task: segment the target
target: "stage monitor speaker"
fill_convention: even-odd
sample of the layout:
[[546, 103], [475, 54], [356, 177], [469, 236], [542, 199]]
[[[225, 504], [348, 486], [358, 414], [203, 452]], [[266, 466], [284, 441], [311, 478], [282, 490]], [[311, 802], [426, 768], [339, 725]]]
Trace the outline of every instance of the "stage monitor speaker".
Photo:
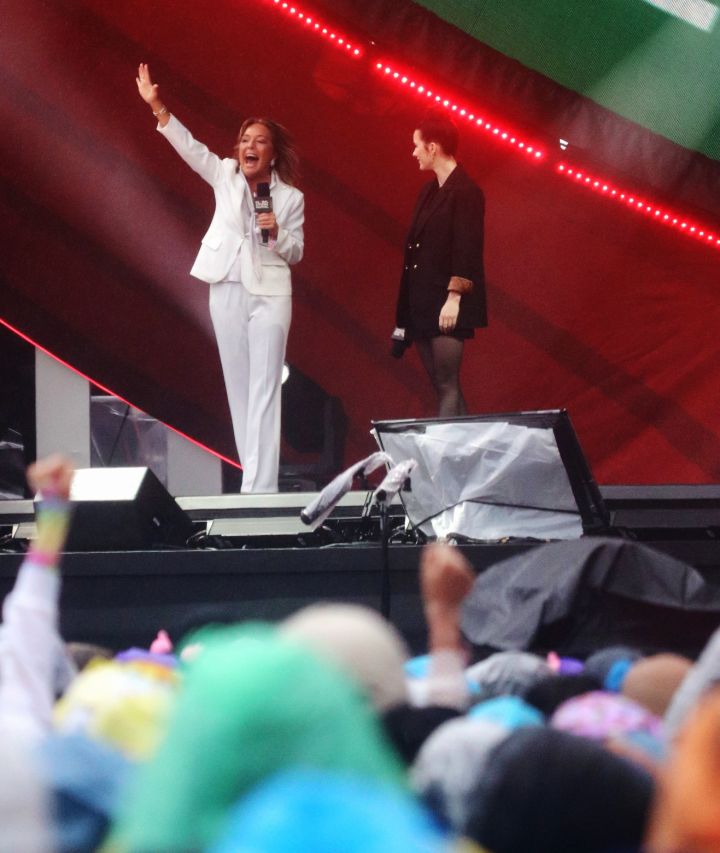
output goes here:
[[460, 536], [478, 541], [498, 541], [506, 538], [553, 539], [575, 539], [586, 533], [606, 532], [610, 518], [566, 410], [548, 410], [478, 415], [450, 418], [373, 421], [374, 434], [381, 449], [389, 454], [395, 464], [412, 458], [418, 463], [411, 476], [411, 488], [400, 493], [410, 523], [429, 537]]
[[71, 492], [74, 510], [70, 533], [66, 547], [66, 551], [117, 550], [145, 550], [160, 546], [183, 546], [194, 530], [189, 517], [178, 505], [150, 469], [143, 467], [79, 469], [75, 472]]
[[705, 538], [717, 540], [720, 529], [720, 484], [667, 484], [663, 485], [634, 485], [602, 486], [601, 491], [611, 516], [612, 528], [640, 539], [673, 538]]

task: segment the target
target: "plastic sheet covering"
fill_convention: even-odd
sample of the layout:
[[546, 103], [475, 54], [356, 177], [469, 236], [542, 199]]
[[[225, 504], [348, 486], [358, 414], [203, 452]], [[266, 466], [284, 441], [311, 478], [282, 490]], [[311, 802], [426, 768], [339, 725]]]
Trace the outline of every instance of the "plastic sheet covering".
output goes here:
[[519, 426], [502, 422], [469, 421], [408, 423], [406, 427], [376, 425], [375, 436], [381, 447], [395, 459], [414, 458], [418, 464], [412, 476], [411, 490], [401, 493], [408, 517], [413, 524], [429, 537], [446, 537], [454, 534], [480, 540], [494, 540], [510, 537], [546, 539], [579, 539], [583, 531], [579, 510], [552, 429]]
[[[599, 590], [617, 597], [651, 606], [693, 611], [696, 620], [701, 613], [720, 613], [720, 592], [716, 583], [708, 583], [698, 570], [666, 553], [659, 552], [641, 543], [603, 537], [585, 537], [579, 541], [547, 543], [497, 563], [479, 575], [463, 604], [462, 631], [469, 640], [479, 646], [487, 645], [504, 650], [530, 648], [541, 628], [571, 616], [586, 613], [583, 604], [591, 590]], [[658, 614], [648, 612], [646, 618], [651, 625]], [[666, 636], [665, 647], [672, 648]]]
[[322, 525], [342, 497], [351, 489], [354, 477], [360, 475], [367, 475], [375, 471], [384, 464], [391, 465], [393, 460], [386, 453], [376, 452], [354, 464], [349, 468], [337, 475], [303, 510], [300, 514], [300, 518], [314, 529]]
[[91, 400], [91, 467], [148, 467], [167, 488], [167, 426], [141, 411], [112, 396], [93, 396]]

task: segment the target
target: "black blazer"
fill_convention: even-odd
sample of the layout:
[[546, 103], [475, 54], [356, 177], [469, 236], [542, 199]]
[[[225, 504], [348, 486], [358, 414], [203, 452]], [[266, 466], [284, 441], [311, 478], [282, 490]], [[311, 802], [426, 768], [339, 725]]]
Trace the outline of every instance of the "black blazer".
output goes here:
[[437, 333], [440, 310], [447, 298], [447, 290], [451, 275], [473, 280], [473, 290], [461, 296], [457, 329], [469, 329], [487, 325], [483, 248], [484, 238], [484, 196], [481, 189], [472, 181], [462, 167], [458, 165], [440, 188], [435, 177], [423, 187], [417, 202], [405, 245], [404, 262], [396, 313], [396, 325], [413, 333]]

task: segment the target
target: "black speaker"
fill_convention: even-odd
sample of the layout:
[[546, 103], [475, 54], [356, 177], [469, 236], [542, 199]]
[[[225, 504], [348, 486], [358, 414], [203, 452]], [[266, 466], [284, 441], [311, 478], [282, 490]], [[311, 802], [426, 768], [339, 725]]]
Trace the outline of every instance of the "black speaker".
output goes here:
[[142, 467], [78, 469], [75, 473], [72, 486], [73, 517], [66, 551], [145, 550], [160, 546], [183, 546], [194, 530], [189, 517], [179, 506], [150, 469]]
[[414, 458], [418, 464], [412, 475], [412, 490], [399, 493], [410, 522], [428, 537], [456, 535], [466, 540], [496, 541], [508, 538], [535, 539], [572, 539], [608, 531], [609, 515], [566, 409], [461, 416], [453, 418], [413, 419], [371, 422], [378, 445], [397, 462]]
[[710, 539], [716, 541], [720, 536], [720, 485], [716, 484], [667, 484], [659, 485], [601, 486], [602, 494], [611, 516], [612, 527], [636, 539]]

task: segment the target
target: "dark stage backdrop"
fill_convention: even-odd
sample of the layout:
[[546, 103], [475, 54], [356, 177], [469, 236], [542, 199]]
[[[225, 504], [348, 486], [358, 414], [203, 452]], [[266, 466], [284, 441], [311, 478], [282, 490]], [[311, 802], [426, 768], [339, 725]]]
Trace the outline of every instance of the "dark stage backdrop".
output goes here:
[[[267, 0], [218, 0], [211, 6], [190, 0], [108, 3], [97, 0], [6, 0], [0, 37], [0, 184], [2, 296], [0, 318], [144, 410], [225, 454], [234, 455], [225, 396], [207, 309], [206, 286], [187, 275], [212, 211], [212, 193], [154, 130], [154, 120], [135, 90], [137, 62], [148, 61], [167, 105], [199, 138], [221, 155], [230, 152], [240, 120], [250, 114], [270, 114], [293, 130], [301, 152], [306, 209], [306, 257], [296, 269], [289, 361], [342, 402], [350, 419], [347, 462], [370, 451], [369, 420], [432, 414], [432, 397], [413, 350], [399, 364], [388, 357], [404, 232], [422, 180], [409, 154], [420, 105], [408, 92], [389, 85], [366, 58], [357, 61], [309, 34]], [[596, 475], [601, 482], [707, 482], [720, 480], [720, 451], [716, 383], [719, 371], [717, 275], [720, 253], [571, 186], [547, 165], [529, 162], [470, 129], [464, 135], [461, 160], [486, 191], [490, 326], [467, 347], [463, 379], [471, 412], [494, 412], [567, 406]], [[404, 55], [432, 79], [458, 55], [450, 35], [431, 41], [403, 42]], [[357, 34], [361, 26], [343, 7], [367, 8], [373, 28], [391, 22], [408, 4], [327, 2], [326, 19], [336, 11]], [[521, 66], [515, 66], [514, 91], [504, 103], [495, 89], [493, 106], [497, 119], [522, 113]], [[528, 117], [528, 131], [551, 135], [541, 115]], [[465, 96], [482, 107], [484, 91], [466, 83]], [[528, 70], [527, 87], [538, 83]]]

